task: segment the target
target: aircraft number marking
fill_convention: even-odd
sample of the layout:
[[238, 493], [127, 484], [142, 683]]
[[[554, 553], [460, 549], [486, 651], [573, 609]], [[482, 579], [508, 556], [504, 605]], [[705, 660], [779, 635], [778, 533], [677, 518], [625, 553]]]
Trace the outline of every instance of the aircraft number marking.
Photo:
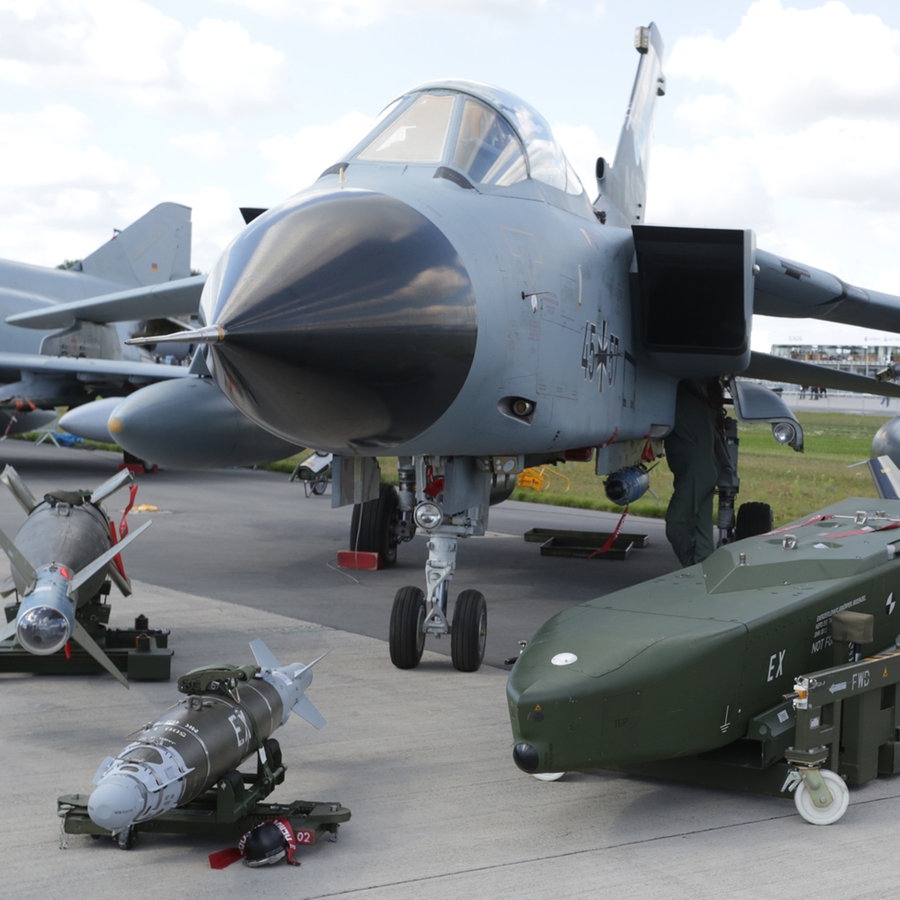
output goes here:
[[786, 650], [781, 650], [776, 653], [772, 654], [769, 661], [767, 682], [770, 682], [782, 676], [783, 674], [783, 667]]
[[602, 392], [605, 384], [612, 386], [616, 381], [618, 360], [620, 355], [619, 338], [609, 331], [608, 322], [604, 318], [599, 326], [593, 322], [586, 322], [584, 331], [581, 364], [585, 380], [592, 382], [596, 373], [598, 377], [598, 390]]

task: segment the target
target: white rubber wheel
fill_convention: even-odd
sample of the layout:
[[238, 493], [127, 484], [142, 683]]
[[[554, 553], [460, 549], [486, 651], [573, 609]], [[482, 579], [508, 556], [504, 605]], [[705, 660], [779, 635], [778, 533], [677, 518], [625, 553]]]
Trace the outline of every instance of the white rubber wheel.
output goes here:
[[820, 773], [834, 799], [827, 807], [816, 806], [803, 780], [796, 788], [794, 794], [795, 803], [798, 813], [808, 822], [815, 825], [828, 825], [837, 822], [847, 810], [849, 802], [849, 791], [846, 784], [840, 776], [830, 770], [822, 769]]
[[564, 772], [554, 772], [552, 773], [543, 773], [535, 774], [531, 776], [540, 781], [551, 782], [560, 780], [566, 773]]

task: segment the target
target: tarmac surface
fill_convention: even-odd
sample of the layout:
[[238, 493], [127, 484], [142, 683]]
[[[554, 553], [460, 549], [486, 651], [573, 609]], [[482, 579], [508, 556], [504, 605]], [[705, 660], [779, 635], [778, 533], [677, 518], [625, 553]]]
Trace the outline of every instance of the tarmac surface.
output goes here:
[[[113, 597], [112, 627], [127, 627], [138, 611], [149, 615], [151, 625], [171, 629], [172, 682], [135, 682], [127, 691], [108, 676], [41, 676], [0, 673], [0, 762], [5, 815], [0, 823], [5, 896], [20, 898], [220, 897], [375, 898], [723, 897], [862, 898], [896, 893], [895, 815], [900, 809], [900, 778], [883, 778], [851, 791], [850, 807], [838, 824], [814, 827], [798, 816], [792, 800], [705, 789], [600, 772], [572, 775], [548, 784], [526, 777], [513, 766], [502, 659], [557, 609], [676, 567], [657, 521], [626, 520], [625, 530], [650, 533], [650, 546], [617, 563], [543, 557], [520, 537], [530, 527], [605, 528], [617, 519], [519, 503], [492, 511], [491, 536], [463, 546], [455, 585], [483, 589], [489, 608], [488, 664], [475, 673], [458, 673], [446, 657], [450, 641], [428, 641], [422, 664], [414, 671], [397, 671], [388, 660], [387, 617], [396, 587], [421, 581], [423, 546], [402, 547], [399, 566], [378, 572], [347, 572], [334, 566], [336, 551], [345, 548], [348, 516], [281, 475], [243, 470], [198, 474], [169, 472], [141, 478], [137, 502], [153, 505], [154, 526], [123, 554], [135, 587], [132, 598]], [[282, 662], [308, 661], [327, 651], [306, 694], [328, 720], [319, 732], [295, 716], [278, 732], [288, 776], [269, 799], [337, 801], [352, 810], [337, 839], [299, 849], [300, 867], [209, 869], [207, 855], [232, 843], [219, 838], [140, 834], [133, 850], [121, 851], [109, 840], [70, 834], [62, 851], [56, 805], [59, 795], [88, 791], [100, 761], [124, 747], [130, 734], [178, 699], [174, 678], [191, 668], [215, 662], [252, 663], [248, 642], [260, 636]], [[0, 465], [11, 462], [37, 495], [50, 488], [95, 487], [115, 469], [115, 455], [0, 442]], [[13, 535], [25, 516], [14, 502], [0, 498], [0, 528]], [[120, 515], [125, 491], [106, 503], [110, 514]]]

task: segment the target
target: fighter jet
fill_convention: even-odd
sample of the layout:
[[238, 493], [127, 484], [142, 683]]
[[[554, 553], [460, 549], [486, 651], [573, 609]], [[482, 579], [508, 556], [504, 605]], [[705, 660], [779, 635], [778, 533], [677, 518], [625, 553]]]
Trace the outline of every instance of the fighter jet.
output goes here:
[[[647, 488], [647, 469], [679, 424], [679, 389], [700, 381], [715, 386], [741, 419], [772, 421], [775, 439], [801, 450], [801, 428], [779, 397], [751, 380], [768, 379], [900, 396], [900, 387], [750, 352], [751, 315], [811, 316], [900, 330], [900, 299], [855, 288], [824, 272], [757, 249], [752, 231], [650, 226], [646, 221], [646, 170], [655, 105], [665, 92], [660, 34], [653, 24], [637, 29], [638, 71], [613, 164], [596, 162], [597, 198], [591, 202], [542, 116], [526, 102], [496, 87], [465, 81], [438, 81], [413, 88], [389, 105], [371, 132], [308, 188], [252, 220], [224, 252], [204, 286], [200, 308], [206, 326], [169, 339], [205, 344], [205, 361], [220, 390], [251, 420], [287, 441], [333, 454], [333, 504], [352, 504], [351, 549], [376, 552], [385, 566], [418, 530], [428, 536], [424, 586], [405, 586], [396, 593], [390, 624], [391, 659], [401, 669], [418, 665], [426, 635], [450, 635], [453, 664], [462, 671], [477, 669], [485, 651], [487, 610], [481, 591], [464, 589], [449, 610], [459, 539], [485, 534], [490, 505], [508, 496], [525, 467], [568, 459], [592, 460], [610, 495], [627, 504]], [[720, 485], [720, 531], [728, 539], [737, 527], [730, 512], [737, 485], [733, 441]], [[377, 457], [397, 457], [399, 489], [382, 484]], [[165, 407], [140, 410], [143, 428], [171, 414], [171, 397]], [[118, 414], [123, 439], [135, 423]], [[701, 515], [695, 528], [713, 530]]]
[[[0, 259], [0, 348], [0, 436], [35, 429], [55, 418], [55, 406], [79, 406], [97, 394], [123, 396], [142, 384], [185, 376], [184, 367], [156, 364], [147, 352], [123, 346], [124, 339], [130, 335], [180, 330], [197, 308], [204, 277], [190, 275], [191, 222], [188, 207], [163, 202], [69, 269], [51, 269]], [[184, 355], [185, 345], [158, 350]], [[176, 313], [182, 318], [169, 321]]]

